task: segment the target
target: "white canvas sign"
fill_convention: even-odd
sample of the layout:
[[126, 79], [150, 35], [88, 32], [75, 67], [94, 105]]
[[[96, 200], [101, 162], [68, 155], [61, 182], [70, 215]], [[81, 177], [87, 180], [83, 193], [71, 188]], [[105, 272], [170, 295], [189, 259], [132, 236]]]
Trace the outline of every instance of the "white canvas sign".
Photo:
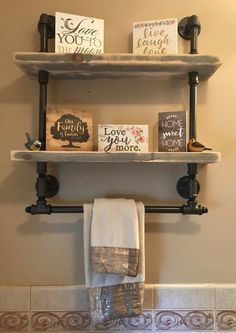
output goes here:
[[138, 152], [136, 153], [143, 152], [148, 152], [148, 125], [127, 125], [107, 124], [98, 125], [98, 151], [109, 152]]
[[100, 19], [69, 14], [64, 13], [56, 12], [56, 22], [55, 45], [55, 53], [81, 53], [100, 54], [104, 52], [104, 20]]
[[157, 20], [151, 21], [137, 22], [133, 24], [133, 54], [152, 55], [156, 55], [177, 54], [177, 18], [172, 18], [168, 19]]

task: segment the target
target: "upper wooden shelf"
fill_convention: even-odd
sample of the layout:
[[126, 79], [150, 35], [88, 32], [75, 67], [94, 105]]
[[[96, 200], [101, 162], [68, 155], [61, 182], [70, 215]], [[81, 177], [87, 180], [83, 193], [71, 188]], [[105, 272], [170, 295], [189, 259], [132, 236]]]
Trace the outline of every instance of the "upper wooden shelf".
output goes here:
[[56, 163], [73, 162], [111, 162], [115, 163], [120, 162], [134, 162], [169, 163], [195, 163], [206, 164], [219, 162], [221, 159], [221, 154], [218, 152], [204, 152], [200, 153], [180, 152], [176, 153], [170, 152], [160, 152], [138, 153], [108, 153], [93, 151], [86, 152], [70, 151], [37, 151], [19, 150], [11, 151], [11, 160], [16, 161], [48, 162]]
[[187, 54], [181, 55], [149, 56], [129, 54], [104, 54], [98, 55], [73, 53], [75, 54], [45, 53], [30, 53], [16, 52], [14, 55], [14, 62], [26, 73], [31, 76], [36, 76], [39, 70], [44, 70], [49, 72], [51, 78], [74, 79], [115, 79], [138, 78], [167, 78], [186, 79], [188, 73], [192, 71], [199, 71], [199, 78], [203, 80], [207, 79], [217, 70], [221, 63], [218, 57], [207, 55], [193, 55]]

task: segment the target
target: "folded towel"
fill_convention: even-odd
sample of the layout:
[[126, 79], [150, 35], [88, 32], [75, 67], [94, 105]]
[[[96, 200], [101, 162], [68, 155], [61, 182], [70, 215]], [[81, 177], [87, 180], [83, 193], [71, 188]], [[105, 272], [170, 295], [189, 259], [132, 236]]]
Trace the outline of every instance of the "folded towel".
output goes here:
[[[84, 248], [85, 270], [85, 280], [87, 291], [91, 318], [94, 323], [101, 323], [110, 320], [118, 319], [124, 317], [131, 317], [142, 313], [142, 308], [145, 276], [144, 249], [144, 205], [140, 202], [135, 204], [138, 220], [139, 255], [138, 258], [138, 271], [136, 277], [120, 274], [108, 273], [110, 274], [94, 272], [92, 265], [91, 237], [92, 229], [91, 231], [94, 204], [84, 204]], [[134, 230], [128, 230], [127, 227], [121, 234], [132, 234]], [[102, 237], [105, 238], [106, 227], [102, 232]], [[114, 234], [112, 238], [114, 239]]]
[[127, 274], [125, 275], [136, 276], [138, 269], [139, 247], [139, 225], [136, 205], [134, 200], [128, 199], [109, 199], [99, 198], [94, 201], [93, 213], [92, 217], [91, 238], [92, 256], [93, 270], [96, 272]]

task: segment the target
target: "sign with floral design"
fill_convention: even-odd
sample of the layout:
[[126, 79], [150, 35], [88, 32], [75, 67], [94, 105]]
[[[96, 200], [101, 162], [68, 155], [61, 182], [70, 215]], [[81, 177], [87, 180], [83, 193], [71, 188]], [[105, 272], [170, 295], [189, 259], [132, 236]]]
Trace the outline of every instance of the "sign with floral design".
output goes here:
[[148, 125], [126, 125], [106, 124], [98, 125], [98, 151], [111, 152], [148, 152]]
[[133, 54], [152, 55], [156, 55], [177, 54], [177, 18], [172, 18], [170, 19], [165, 19], [149, 21], [137, 22], [133, 24]]
[[104, 52], [104, 20], [90, 17], [86, 17], [77, 15], [56, 12], [55, 20], [56, 24], [55, 43], [55, 53], [79, 53], [100, 54]]

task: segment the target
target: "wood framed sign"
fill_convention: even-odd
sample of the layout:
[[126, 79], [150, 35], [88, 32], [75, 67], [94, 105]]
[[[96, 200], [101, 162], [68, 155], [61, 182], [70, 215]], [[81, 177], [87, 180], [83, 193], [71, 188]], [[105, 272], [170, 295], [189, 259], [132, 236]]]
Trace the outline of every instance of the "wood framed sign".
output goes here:
[[98, 127], [98, 150], [105, 152], [128, 152], [126, 153], [133, 152], [148, 152], [148, 125], [128, 125], [106, 124], [99, 124]]
[[176, 111], [174, 112], [160, 112], [158, 115], [158, 151], [163, 152], [186, 152], [186, 111]]
[[77, 150], [84, 151], [89, 151], [93, 150], [92, 120], [92, 116], [89, 112], [73, 109], [53, 107], [48, 107], [46, 117], [46, 150], [55, 151]]
[[56, 12], [55, 19], [55, 27], [56, 31], [55, 36], [55, 53], [79, 53], [100, 54], [104, 52], [104, 20], [102, 19], [95, 18], [63, 13]]
[[177, 54], [177, 18], [172, 18], [170, 19], [165, 19], [149, 21], [137, 22], [133, 24], [133, 54], [152, 55], [156, 55]]

